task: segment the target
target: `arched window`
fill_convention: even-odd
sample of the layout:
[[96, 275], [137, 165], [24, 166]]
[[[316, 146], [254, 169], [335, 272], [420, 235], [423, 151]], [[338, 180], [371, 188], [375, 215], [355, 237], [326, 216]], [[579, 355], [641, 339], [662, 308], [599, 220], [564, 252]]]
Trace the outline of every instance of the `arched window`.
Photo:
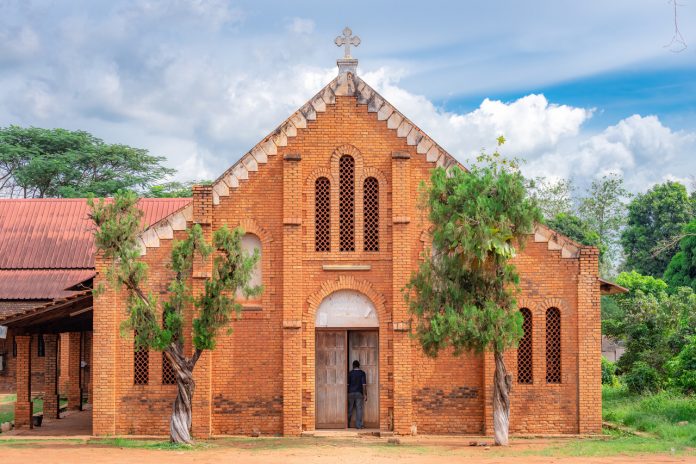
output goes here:
[[147, 385], [149, 381], [149, 350], [146, 348], [140, 348], [134, 350], [134, 385]]
[[355, 238], [354, 225], [355, 221], [354, 212], [354, 193], [355, 189], [354, 182], [354, 158], [348, 155], [343, 155], [339, 161], [339, 251], [355, 251]]
[[522, 308], [520, 311], [523, 317], [523, 336], [520, 341], [517, 353], [518, 375], [517, 374], [518, 383], [525, 384], [533, 384], [533, 332], [532, 315], [530, 310], [526, 308]]
[[364, 181], [363, 198], [364, 226], [364, 251], [373, 252], [379, 251], [379, 183], [377, 179], [373, 177], [369, 177]]
[[[262, 268], [261, 264], [262, 252], [262, 246], [261, 241], [257, 235], [246, 233], [241, 240], [241, 247], [244, 253], [250, 256], [254, 254], [255, 250], [258, 251], [259, 258], [253, 270], [248, 283], [249, 287], [253, 287], [262, 285]], [[237, 294], [237, 300], [246, 300], [247, 298], [241, 289], [238, 289]]]
[[315, 182], [315, 251], [320, 252], [326, 252], [330, 251], [330, 181], [325, 177], [320, 177]]
[[547, 383], [561, 383], [561, 320], [559, 308], [549, 308], [546, 313], [546, 379]]

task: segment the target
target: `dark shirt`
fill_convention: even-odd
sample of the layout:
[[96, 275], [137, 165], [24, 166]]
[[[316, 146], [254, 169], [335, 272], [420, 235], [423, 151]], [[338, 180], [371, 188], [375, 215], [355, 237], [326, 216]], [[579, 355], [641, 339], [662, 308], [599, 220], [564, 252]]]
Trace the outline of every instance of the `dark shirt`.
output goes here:
[[366, 375], [364, 371], [360, 369], [353, 369], [348, 376], [348, 393], [363, 393], [363, 385], [366, 385]]

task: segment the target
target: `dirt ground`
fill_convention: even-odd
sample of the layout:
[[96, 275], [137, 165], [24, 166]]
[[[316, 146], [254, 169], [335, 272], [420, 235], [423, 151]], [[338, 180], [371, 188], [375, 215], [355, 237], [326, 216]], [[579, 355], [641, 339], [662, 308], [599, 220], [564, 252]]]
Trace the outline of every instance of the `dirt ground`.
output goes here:
[[503, 463], [507, 464], [562, 463], [582, 464], [595, 463], [696, 463], [696, 456], [681, 456], [661, 455], [598, 457], [552, 457], [533, 455], [560, 442], [552, 440], [523, 440], [515, 442], [507, 449], [479, 447], [470, 447], [468, 441], [419, 438], [403, 440], [399, 445], [388, 444], [385, 440], [346, 439], [336, 440], [306, 439], [279, 439], [228, 441], [215, 441], [192, 450], [167, 450], [132, 448], [80, 441], [28, 441], [0, 442], [0, 461], [4, 464], [38, 462], [45, 464], [86, 463], [95, 464], [128, 463], [151, 464], [203, 463], [268, 464], [352, 464], [356, 463], [375, 464], [391, 463], [416, 464], [452, 464]]

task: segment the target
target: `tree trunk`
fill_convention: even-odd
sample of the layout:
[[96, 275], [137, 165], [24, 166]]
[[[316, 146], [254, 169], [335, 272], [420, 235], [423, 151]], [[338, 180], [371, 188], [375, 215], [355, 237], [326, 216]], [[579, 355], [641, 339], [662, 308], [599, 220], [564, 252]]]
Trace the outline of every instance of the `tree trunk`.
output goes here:
[[178, 392], [174, 402], [173, 409], [170, 421], [170, 439], [172, 443], [185, 444], [192, 444], [193, 440], [191, 436], [192, 416], [192, 399], [195, 388], [195, 382], [193, 378], [193, 369], [198, 358], [197, 354], [191, 359], [187, 359], [181, 352], [180, 348], [175, 346], [168, 348], [165, 352], [171, 363], [175, 373]]
[[509, 396], [512, 384], [511, 375], [507, 373], [502, 353], [496, 351], [494, 354], [495, 366], [493, 400], [494, 438], [496, 446], [507, 446], [508, 442], [510, 403]]

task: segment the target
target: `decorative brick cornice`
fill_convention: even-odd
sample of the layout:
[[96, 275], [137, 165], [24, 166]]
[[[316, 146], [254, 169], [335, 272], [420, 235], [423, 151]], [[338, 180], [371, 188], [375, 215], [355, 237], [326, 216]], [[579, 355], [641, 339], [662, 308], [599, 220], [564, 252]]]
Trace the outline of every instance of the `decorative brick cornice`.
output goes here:
[[229, 195], [231, 191], [237, 189], [243, 181], [249, 180], [250, 172], [257, 172], [260, 166], [268, 162], [268, 158], [277, 155], [279, 147], [287, 146], [289, 138], [295, 137], [300, 129], [307, 129], [307, 121], [316, 120], [317, 114], [325, 112], [327, 105], [335, 104], [337, 96], [353, 96], [357, 98], [358, 103], [367, 105], [368, 112], [377, 114], [378, 121], [386, 121], [387, 127], [395, 132], [398, 137], [406, 140], [407, 144], [416, 148], [416, 152], [424, 156], [427, 161], [435, 165], [448, 167], [459, 163], [418, 127], [395, 108], [359, 77], [353, 73], [348, 72], [339, 75], [313, 97], [304, 105], [223, 173], [213, 184], [213, 204], [219, 204], [220, 197]]
[[537, 224], [534, 231], [534, 242], [546, 242], [548, 250], [556, 251], [560, 251], [562, 258], [568, 258], [577, 259], [580, 255], [580, 251], [584, 246], [555, 231], [542, 224]]

